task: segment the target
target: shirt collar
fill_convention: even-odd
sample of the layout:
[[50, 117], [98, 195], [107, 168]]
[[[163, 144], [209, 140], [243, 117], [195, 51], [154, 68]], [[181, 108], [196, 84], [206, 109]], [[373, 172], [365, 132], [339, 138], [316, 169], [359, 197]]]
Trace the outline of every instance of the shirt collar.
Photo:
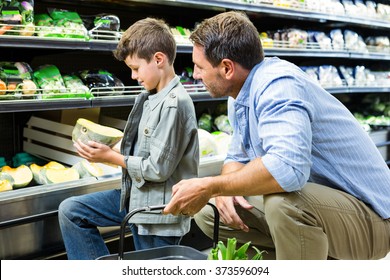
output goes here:
[[253, 81], [253, 77], [257, 70], [261, 65], [264, 60], [263, 61], [255, 65], [250, 72], [243, 85], [235, 101], [236, 104], [238, 104], [249, 107], [249, 97], [251, 85]]
[[161, 91], [156, 93], [157, 94], [150, 94], [148, 97], [150, 108], [153, 109], [163, 100], [165, 99], [165, 98], [171, 91], [180, 81], [180, 78], [176, 75]]

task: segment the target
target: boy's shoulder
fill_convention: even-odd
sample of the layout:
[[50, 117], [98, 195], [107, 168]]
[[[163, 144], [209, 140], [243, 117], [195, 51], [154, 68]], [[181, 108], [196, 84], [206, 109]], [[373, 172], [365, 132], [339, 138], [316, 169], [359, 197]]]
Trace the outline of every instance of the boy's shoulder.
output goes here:
[[167, 105], [174, 106], [178, 106], [180, 103], [187, 102], [191, 101], [192, 104], [192, 100], [190, 96], [183, 86], [184, 85], [179, 84], [170, 90], [167, 95], [164, 103]]

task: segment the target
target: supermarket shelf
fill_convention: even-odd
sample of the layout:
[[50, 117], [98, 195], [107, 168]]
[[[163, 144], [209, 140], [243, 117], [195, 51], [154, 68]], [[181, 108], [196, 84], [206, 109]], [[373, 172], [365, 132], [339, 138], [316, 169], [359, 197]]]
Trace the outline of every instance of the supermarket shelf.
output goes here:
[[[88, 41], [78, 39], [62, 38], [44, 38], [33, 36], [2, 35], [0, 38], [0, 47], [26, 48], [49, 49], [57, 49], [61, 50], [65, 49], [78, 50], [103, 51], [112, 51], [116, 48], [118, 41], [114, 40], [98, 40], [96, 39]], [[299, 48], [290, 47], [286, 47], [280, 42], [275, 42], [275, 47], [264, 47], [265, 56], [298, 57], [338, 58], [374, 60], [390, 60], [390, 50], [384, 51], [377, 51], [373, 50], [363, 53], [345, 49], [344, 50], [322, 49], [317, 43], [308, 43], [307, 46]], [[192, 44], [188, 43], [177, 43], [177, 53], [192, 53]]]
[[159, 0], [128, 0], [124, 1], [120, 1], [122, 4], [127, 2], [132, 3], [132, 2], [141, 3], [165, 5], [171, 6], [174, 5], [184, 6], [202, 9], [219, 10], [238, 10], [257, 13], [260, 14], [267, 14], [280, 17], [294, 19], [300, 19], [321, 22], [332, 21], [337, 22], [341, 22], [354, 25], [372, 28], [383, 28], [385, 29], [390, 28], [390, 21], [383, 19], [374, 17], [370, 18], [357, 17], [346, 14], [331, 14], [315, 11], [306, 6], [299, 4], [296, 6], [287, 7], [277, 6], [270, 4], [270, 1], [257, 1], [258, 3], [248, 3], [237, 1], [205, 0]]
[[[12, 100], [0, 100], [0, 113], [13, 112], [33, 111], [52, 110], [83, 108], [109, 107], [128, 106], [132, 106], [133, 105], [138, 94], [142, 91], [142, 87], [136, 86], [132, 86], [130, 87], [124, 87], [120, 94], [112, 94], [116, 88], [109, 88], [105, 91], [97, 91], [91, 90], [90, 94], [83, 94], [83, 96], [91, 96], [91, 98], [82, 97], [78, 98], [59, 98], [45, 99], [39, 98], [39, 95], [35, 95], [36, 99], [32, 99], [34, 95], [27, 95], [25, 99], [21, 99], [26, 95], [21, 95], [20, 99]], [[386, 93], [390, 92], [390, 86], [344, 86], [324, 86], [325, 89], [332, 94], [368, 93]], [[227, 97], [217, 98], [212, 98], [202, 84], [185, 84], [184, 86], [189, 93], [194, 102], [223, 100], [227, 100]]]
[[78, 98], [59, 98], [57, 99], [45, 100], [39, 99], [41, 100], [18, 100], [4, 101], [0, 101], [0, 113], [13, 112], [33, 111], [52, 110], [56, 110], [76, 108], [88, 108], [92, 107], [90, 100]]
[[91, 48], [90, 43], [84, 40], [80, 40], [68, 38], [49, 38], [33, 36], [28, 36], [6, 35], [0, 35], [0, 47], [10, 47], [35, 48], [42, 49], [40, 48], [51, 49], [70, 49], [87, 50]]

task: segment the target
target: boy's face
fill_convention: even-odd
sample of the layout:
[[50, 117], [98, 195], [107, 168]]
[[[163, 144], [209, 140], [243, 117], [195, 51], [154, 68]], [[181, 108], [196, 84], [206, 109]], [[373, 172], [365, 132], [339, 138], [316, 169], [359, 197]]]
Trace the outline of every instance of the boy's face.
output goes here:
[[159, 73], [156, 61], [152, 58], [150, 62], [148, 62], [144, 59], [139, 58], [135, 55], [131, 57], [129, 55], [124, 61], [131, 70], [131, 79], [137, 80], [138, 84], [144, 87], [147, 91], [151, 91], [156, 90], [159, 80]]

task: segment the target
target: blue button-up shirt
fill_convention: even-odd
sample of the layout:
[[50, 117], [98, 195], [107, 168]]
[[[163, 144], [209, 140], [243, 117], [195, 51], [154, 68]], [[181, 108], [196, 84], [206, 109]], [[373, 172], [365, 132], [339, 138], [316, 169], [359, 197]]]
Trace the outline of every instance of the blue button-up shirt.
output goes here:
[[383, 218], [390, 218], [390, 170], [372, 140], [346, 107], [296, 66], [286, 61], [275, 58], [267, 58], [251, 71], [236, 99], [229, 98], [229, 119], [234, 131], [229, 152], [225, 162], [237, 161], [245, 164], [254, 158], [261, 157], [265, 166], [284, 190], [288, 192], [299, 190], [309, 181], [346, 191], [368, 204]]

